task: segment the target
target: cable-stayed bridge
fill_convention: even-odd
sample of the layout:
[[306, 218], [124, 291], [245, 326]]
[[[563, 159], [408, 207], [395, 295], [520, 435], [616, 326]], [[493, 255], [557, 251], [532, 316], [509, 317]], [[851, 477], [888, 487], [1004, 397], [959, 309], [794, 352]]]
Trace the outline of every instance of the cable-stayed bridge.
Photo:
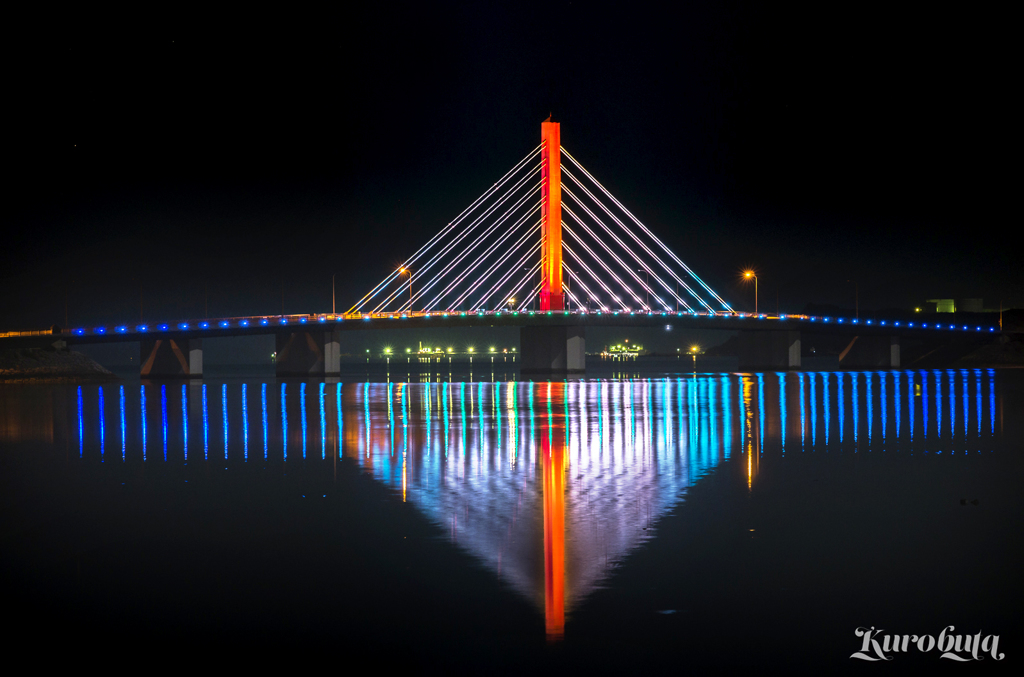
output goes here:
[[539, 311], [634, 312], [684, 312], [714, 315], [736, 313], [732, 308], [559, 144], [559, 123], [543, 122], [541, 143], [457, 217], [350, 309], [347, 315], [457, 311], [478, 312], [531, 307]]
[[745, 367], [799, 368], [802, 331], [848, 334], [845, 365], [861, 367], [898, 367], [901, 334], [933, 334], [937, 331], [978, 334], [995, 333], [995, 327], [944, 323], [884, 321], [737, 312], [561, 145], [559, 122], [542, 122], [541, 142], [452, 221], [344, 313], [234, 317], [164, 323], [0, 333], [9, 345], [21, 340], [57, 340], [70, 344], [139, 341], [142, 375], [195, 377], [202, 374], [202, 338], [274, 333], [277, 343], [277, 370], [280, 375], [332, 374], [340, 370], [340, 331], [349, 330], [446, 326], [515, 326], [520, 328], [519, 366], [523, 372], [545, 374], [584, 372], [586, 326], [658, 326], [670, 321], [682, 327], [750, 330], [742, 333], [740, 364]]

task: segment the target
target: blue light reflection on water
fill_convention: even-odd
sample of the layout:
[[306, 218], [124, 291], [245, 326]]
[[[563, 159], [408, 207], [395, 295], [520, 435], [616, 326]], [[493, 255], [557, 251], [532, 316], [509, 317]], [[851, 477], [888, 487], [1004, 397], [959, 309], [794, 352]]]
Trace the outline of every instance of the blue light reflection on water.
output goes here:
[[325, 383], [320, 383], [319, 386], [320, 423], [322, 458], [322, 459], [326, 459], [326, 422], [325, 399]]
[[78, 423], [78, 432], [80, 452], [80, 457], [82, 457], [84, 452], [84, 440], [83, 417], [83, 397], [82, 388], [80, 385], [77, 389], [77, 401]]
[[954, 439], [956, 431], [955, 418], [956, 413], [955, 374], [952, 370], [947, 370], [949, 393], [950, 425], [950, 440]]
[[122, 447], [122, 461], [126, 460], [126, 434], [125, 411], [125, 392], [123, 384], [120, 388], [119, 408], [120, 410], [120, 424]]
[[98, 403], [99, 425], [99, 431], [100, 449], [101, 461], [103, 460], [105, 452], [105, 441], [104, 408], [104, 401], [103, 386], [98, 386]]
[[187, 388], [186, 384], [182, 384], [181, 392], [182, 394], [182, 423], [183, 445], [183, 458], [186, 463], [188, 459], [188, 411]]
[[976, 415], [975, 419], [977, 424], [977, 437], [980, 438], [982, 434], [982, 423], [983, 419], [982, 406], [982, 395], [981, 372], [980, 368], [973, 371], [976, 400]]
[[140, 400], [141, 422], [142, 457], [144, 462], [146, 459], [147, 436], [146, 431], [146, 408], [145, 385], [141, 385], [140, 388]]
[[855, 372], [850, 374], [852, 386], [851, 404], [853, 423], [853, 435], [855, 447], [854, 451], [857, 451], [856, 445], [859, 441], [859, 410], [860, 406], [859, 391], [859, 384], [858, 373]]
[[990, 432], [991, 436], [995, 434], [995, 414], [996, 408], [995, 385], [995, 374], [994, 370], [990, 369], [988, 371], [989, 394]]
[[[901, 431], [901, 379], [902, 375], [898, 373], [894, 373], [894, 395], [893, 400], [895, 408], [895, 419], [894, 423], [895, 427], [895, 434], [898, 439]], [[886, 401], [884, 395], [882, 399], [883, 407]]]
[[207, 398], [207, 388], [206, 384], [202, 384], [202, 414], [203, 432], [204, 454], [204, 460], [208, 460], [208, 421]]
[[222, 420], [224, 444], [224, 459], [227, 460], [229, 447], [228, 442], [229, 433], [228, 416], [227, 391], [227, 384], [223, 384], [221, 389], [222, 395]]
[[783, 454], [785, 453], [786, 439], [786, 372], [778, 372], [777, 376], [779, 383], [779, 420], [780, 442], [781, 450]]
[[248, 461], [248, 426], [247, 403], [247, 384], [243, 383], [241, 396], [242, 408], [243, 445], [244, 458]]
[[[336, 444], [340, 457], [356, 453], [368, 462], [382, 454], [394, 459], [389, 467], [407, 477], [410, 495], [415, 494], [417, 465], [435, 456], [439, 468], [449, 464], [453, 480], [488, 467], [489, 459], [499, 459], [504, 467], [517, 468], [528, 455], [539, 424], [550, 417], [576, 460], [587, 452], [642, 464], [655, 450], [677, 445], [691, 470], [711, 467], [739, 452], [752, 434], [761, 453], [791, 451], [799, 424], [802, 451], [882, 450], [909, 453], [976, 452], [988, 450], [987, 439], [996, 433], [996, 373], [978, 369], [923, 372], [779, 373], [767, 380], [763, 374], [610, 381], [577, 381], [565, 383], [559, 397], [526, 382], [490, 383], [360, 383], [346, 387], [317, 382], [319, 426], [310, 428], [300, 383], [299, 411], [289, 410], [286, 385], [281, 383], [281, 413], [272, 413], [266, 405], [267, 383], [260, 383], [264, 459], [287, 458], [287, 443], [319, 444], [324, 461], [327, 447]], [[146, 456], [152, 416], [157, 416], [165, 460], [188, 461], [190, 429], [202, 413], [205, 454], [208, 431], [205, 383], [202, 387], [203, 408], [189, 406], [190, 399], [200, 400], [200, 386], [180, 386], [180, 423], [176, 420], [178, 403], [169, 412], [166, 385], [142, 385], [137, 393], [119, 385], [117, 407], [104, 406], [111, 386], [82, 386], [73, 390], [80, 457], [105, 459], [106, 430], [120, 428], [122, 460]], [[251, 462], [248, 452], [248, 383], [219, 384], [226, 459], [230, 453], [230, 437], [237, 434], [239, 458]], [[160, 387], [159, 413], [146, 405], [154, 387]], [[357, 435], [344, 438], [344, 417], [351, 416]], [[289, 441], [288, 417], [301, 419], [294, 432]], [[835, 436], [830, 423], [838, 417], [839, 435]], [[845, 428], [846, 411], [851, 415], [851, 430]], [[839, 389], [833, 402], [833, 377]]]
[[163, 448], [163, 459], [166, 463], [168, 459], [168, 424], [167, 413], [166, 390], [166, 385], [161, 385], [161, 418], [162, 426]]
[[302, 449], [302, 456], [304, 460], [307, 456], [307, 424], [306, 411], [305, 390], [307, 384], [304, 382], [300, 384], [300, 392], [299, 397], [301, 417]]

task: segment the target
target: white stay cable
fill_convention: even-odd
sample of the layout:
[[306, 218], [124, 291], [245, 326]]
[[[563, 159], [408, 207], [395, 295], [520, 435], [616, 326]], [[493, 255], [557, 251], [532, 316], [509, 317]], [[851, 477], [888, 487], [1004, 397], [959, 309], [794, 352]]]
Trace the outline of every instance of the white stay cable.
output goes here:
[[[486, 300], [499, 290], [502, 285], [520, 269], [541, 245], [540, 243], [536, 243], [528, 247], [524, 254], [520, 257], [496, 283], [490, 287], [486, 293], [482, 296], [478, 305], [486, 302]], [[459, 298], [458, 303], [460, 303], [466, 298], [485, 280], [494, 272], [499, 268], [497, 263], [468, 290]], [[507, 254], [510, 254], [519, 248], [526, 237], [531, 236], [540, 229], [540, 222], [533, 226]]]
[[684, 263], [652, 232], [623, 205], [566, 150], [561, 148], [562, 153], [584, 174], [613, 202], [679, 265], [685, 270], [709, 293], [713, 296], [730, 312], [735, 312], [728, 304]]
[[592, 300], [600, 306], [600, 302], [598, 298], [586, 285], [581, 277], [577, 274], [567, 265], [563, 261], [563, 266], [565, 270], [569, 275], [570, 278], [576, 282], [587, 294], [591, 300]]
[[386, 286], [395, 277], [401, 274], [401, 269], [407, 268], [429, 249], [441, 238], [459, 223], [483, 201], [504, 185], [511, 176], [518, 173], [519, 169], [533, 157], [539, 153], [544, 144], [542, 142], [522, 159], [497, 182], [476, 199], [453, 220], [437, 233], [423, 246], [418, 250], [397, 270], [390, 274], [350, 309], [346, 314], [352, 313], [363, 305], [378, 292], [380, 288]]
[[[631, 275], [642, 288], [650, 292], [651, 290], [636, 273], [631, 266], [626, 265], [618, 256], [602, 239], [598, 238], [585, 222], [578, 217], [567, 205], [563, 203], [562, 208], [564, 212], [569, 214], [623, 269]], [[639, 306], [646, 309], [648, 305], [627, 285], [599, 258], [580, 240], [580, 244], [584, 246], [591, 255], [604, 267], [606, 271], [613, 275], [616, 279], [634, 298]]]
[[[534, 267], [530, 269], [527, 273], [513, 288], [510, 298], [516, 298], [519, 296], [519, 292], [528, 281], [532, 275], [533, 275], [540, 271], [541, 265], [539, 261]], [[527, 300], [533, 296], [520, 297], [520, 307], [523, 307], [524, 303], [529, 301]]]
[[[599, 218], [567, 187], [563, 185], [563, 191], [573, 200], [596, 222], [602, 227], [609, 236], [641, 266], [647, 274], [654, 277], [656, 282], [660, 284], [681, 303], [685, 303], [657, 274], [652, 268], [631, 249]], [[648, 282], [642, 285], [666, 310], [670, 310], [669, 306], [660, 297], [656, 291], [650, 287]]]
[[[496, 211], [514, 195], [526, 180], [530, 178], [535, 171], [539, 171], [541, 166], [539, 164], [536, 169], [527, 173], [510, 188], [505, 193], [499, 201], [486, 209], [470, 223], [468, 227], [454, 240], [445, 246], [428, 261], [426, 265], [420, 268], [417, 273], [421, 275], [434, 266], [440, 258], [469, 236], [470, 232], [485, 218]], [[398, 288], [372, 311], [377, 312], [399, 294], [402, 289]], [[416, 298], [422, 298], [430, 288], [434, 286], [440, 278], [434, 276], [434, 281], [425, 289], [416, 294]], [[439, 276], [444, 277], [446, 269]], [[526, 197], [530, 196], [528, 191]]]
[[[587, 194], [618, 225], [638, 244], [687, 291], [702, 305], [714, 314], [714, 309], [683, 280], [674, 271], [628, 228], [599, 200], [576, 178], [566, 171], [567, 177]], [[565, 186], [564, 191], [607, 231], [621, 248], [628, 250], [633, 256], [677, 301], [686, 305], [682, 298], [644, 262], [615, 235], [610, 228], [599, 219], [569, 188]], [[662, 300], [662, 305], [668, 308]]]
[[[588, 273], [607, 294], [612, 299], [618, 302], [625, 311], [627, 307], [602, 279], [594, 273], [578, 254], [576, 254], [568, 244], [563, 241], [563, 247], [583, 270]], [[572, 229], [568, 225], [563, 223], [563, 227], [569, 235], [590, 253], [592, 257], [596, 258], [594, 254]], [[599, 303], [599, 299], [594, 299]]]
[[[531, 215], [541, 207], [539, 202], [525, 212], [497, 241], [485, 248], [472, 264], [457, 276], [430, 302], [424, 306], [424, 310], [431, 310], [450, 292], [470, 275], [494, 253], [497, 249], [501, 245], [514, 234]], [[527, 239], [534, 228], [528, 228], [525, 232], [513, 246], [506, 251], [499, 260], [485, 271], [483, 276], [475, 281], [452, 305], [452, 309], [457, 308], [460, 303], [485, 279]], [[478, 242], [464, 252], [463, 257], [484, 240], [483, 235]], [[496, 228], [504, 219], [491, 227]], [[462, 257], [452, 263], [457, 264]]]
[[[459, 263], [475, 250], [486, 242], [487, 238], [527, 201], [539, 188], [541, 184], [537, 184], [534, 188], [525, 193], [517, 202], [510, 207], [494, 222], [483, 231], [469, 246], [462, 250], [458, 254], [441, 272], [434, 276], [433, 281], [422, 289], [420, 297], [426, 296], [427, 292], [443, 280], [451, 271], [456, 270]], [[443, 299], [445, 295], [475, 269], [495, 247], [506, 239], [540, 206], [539, 202], [534, 206], [529, 208], [505, 234], [493, 245], [485, 249], [481, 257], [478, 257], [473, 266], [465, 270], [449, 283], [445, 289], [423, 306], [425, 311], [430, 310]]]
[[567, 288], [563, 290], [567, 296], [581, 309], [583, 308], [583, 305], [571, 291]]

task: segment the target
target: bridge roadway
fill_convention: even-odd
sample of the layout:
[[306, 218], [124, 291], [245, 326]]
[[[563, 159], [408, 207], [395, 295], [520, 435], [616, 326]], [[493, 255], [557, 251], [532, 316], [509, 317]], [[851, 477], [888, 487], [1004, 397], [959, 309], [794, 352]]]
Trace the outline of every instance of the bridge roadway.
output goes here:
[[995, 327], [950, 322], [920, 322], [797, 315], [718, 314], [679, 312], [500, 311], [460, 311], [342, 315], [328, 314], [256, 316], [208, 319], [174, 323], [140, 324], [0, 333], [0, 347], [45, 341], [76, 345], [139, 341], [143, 376], [198, 377], [202, 372], [202, 338], [275, 334], [278, 375], [323, 375], [340, 371], [339, 332], [344, 331], [470, 327], [520, 327], [520, 369], [525, 373], [551, 374], [584, 372], [585, 368], [585, 330], [587, 326], [616, 327], [658, 327], [669, 325], [675, 328], [738, 330], [741, 368], [800, 368], [800, 333], [829, 334], [851, 339], [839, 357], [842, 365], [853, 367], [899, 367], [901, 337], [935, 337], [941, 333], [945, 340], [977, 339], [997, 332]]

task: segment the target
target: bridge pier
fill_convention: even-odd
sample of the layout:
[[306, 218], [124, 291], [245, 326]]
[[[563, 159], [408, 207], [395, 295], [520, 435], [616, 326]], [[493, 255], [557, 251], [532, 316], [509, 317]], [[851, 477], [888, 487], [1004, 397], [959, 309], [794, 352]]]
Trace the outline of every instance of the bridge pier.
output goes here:
[[325, 375], [340, 375], [340, 330], [325, 332]]
[[340, 331], [309, 331], [301, 330], [292, 332], [280, 332], [275, 334], [276, 350], [275, 368], [277, 376], [313, 376], [336, 375], [340, 373]]
[[585, 328], [581, 326], [525, 326], [520, 329], [520, 347], [521, 373], [542, 375], [579, 374], [585, 372]]
[[770, 330], [766, 331], [746, 331], [739, 334], [739, 369], [796, 369], [801, 367], [801, 337], [799, 331], [785, 330], [779, 331]]
[[200, 378], [202, 374], [202, 338], [174, 338], [172, 339], [152, 339], [140, 341], [140, 372], [142, 377], [165, 378], [183, 377], [190, 378]]
[[841, 368], [898, 368], [900, 364], [900, 336], [872, 335], [870, 336], [855, 336], [840, 354], [839, 362]]

